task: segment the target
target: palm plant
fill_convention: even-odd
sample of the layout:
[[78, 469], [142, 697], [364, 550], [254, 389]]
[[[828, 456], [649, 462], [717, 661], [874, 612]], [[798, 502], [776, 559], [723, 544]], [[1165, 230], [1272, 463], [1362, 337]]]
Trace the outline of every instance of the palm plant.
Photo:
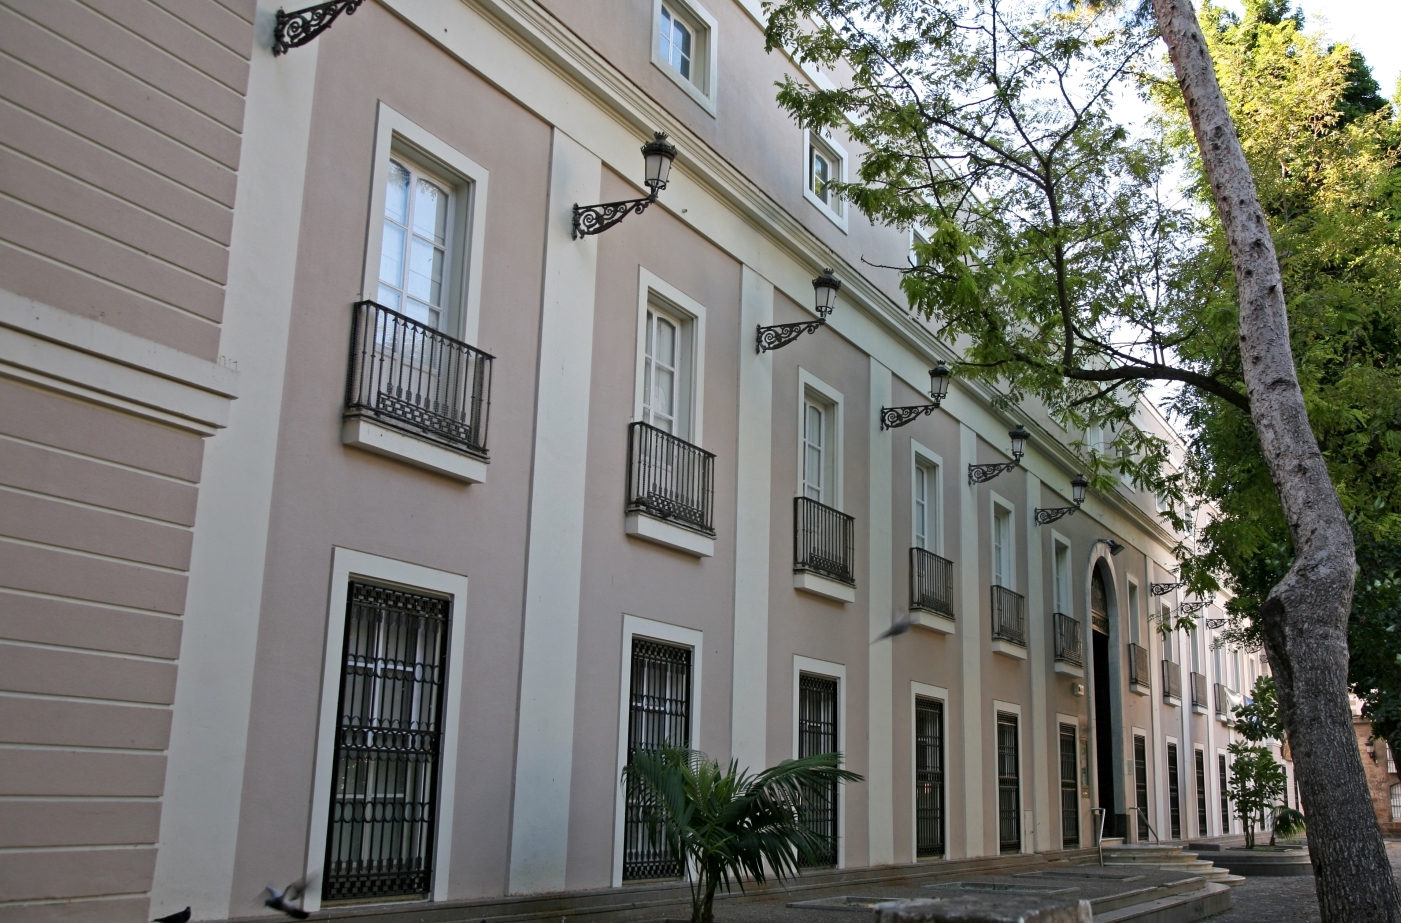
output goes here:
[[831, 753], [784, 761], [757, 774], [740, 770], [735, 760], [723, 771], [718, 762], [697, 751], [676, 748], [637, 751], [623, 773], [623, 783], [640, 801], [641, 819], [688, 869], [692, 896], [692, 923], [713, 923], [713, 900], [720, 885], [728, 892], [734, 880], [744, 889], [745, 875], [762, 884], [770, 873], [779, 881], [797, 873], [799, 859], [813, 864], [829, 844], [829, 838], [804, 824], [801, 808], [805, 799], [839, 781], [862, 781], [862, 776], [840, 768], [841, 754]]

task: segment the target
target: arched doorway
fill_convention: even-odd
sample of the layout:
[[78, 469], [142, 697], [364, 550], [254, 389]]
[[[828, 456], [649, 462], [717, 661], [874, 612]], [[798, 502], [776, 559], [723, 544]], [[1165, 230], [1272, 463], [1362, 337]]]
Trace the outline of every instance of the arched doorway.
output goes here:
[[1102, 560], [1093, 566], [1090, 584], [1091, 659], [1097, 781], [1097, 805], [1107, 813], [1104, 824], [1105, 836], [1124, 836], [1125, 816], [1115, 806], [1121, 804], [1117, 773], [1115, 769], [1113, 690], [1110, 667], [1110, 616], [1113, 600], [1111, 588], [1113, 583]]

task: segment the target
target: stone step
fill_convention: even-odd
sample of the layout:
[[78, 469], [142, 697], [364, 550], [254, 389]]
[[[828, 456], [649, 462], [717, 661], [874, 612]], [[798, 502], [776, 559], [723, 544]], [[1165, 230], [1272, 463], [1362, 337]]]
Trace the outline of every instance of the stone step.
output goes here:
[[1168, 896], [1101, 913], [1094, 913], [1094, 923], [1180, 923], [1201, 919], [1230, 909], [1232, 900], [1229, 887], [1214, 881], [1208, 881], [1200, 889]]

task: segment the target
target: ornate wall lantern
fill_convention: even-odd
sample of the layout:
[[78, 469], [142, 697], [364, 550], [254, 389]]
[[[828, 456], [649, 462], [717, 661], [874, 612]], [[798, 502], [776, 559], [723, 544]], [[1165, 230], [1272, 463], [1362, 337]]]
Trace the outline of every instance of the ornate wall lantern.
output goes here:
[[642, 146], [641, 151], [644, 157], [644, 183], [650, 191], [649, 195], [642, 198], [587, 206], [573, 205], [573, 238], [578, 239], [584, 236], [598, 234], [619, 223], [631, 213], [641, 214], [651, 204], [657, 200], [659, 193], [667, 187], [671, 166], [677, 154], [677, 148], [668, 142], [666, 132], [654, 132], [654, 139]]
[[769, 326], [758, 326], [756, 333], [756, 351], [760, 353], [778, 349], [790, 343], [805, 333], [812, 333], [824, 325], [835, 306], [836, 296], [842, 284], [829, 269], [824, 269], [821, 275], [813, 279], [815, 298], [815, 312], [819, 315], [819, 320]]
[[931, 414], [940, 407], [942, 400], [947, 396], [951, 371], [948, 366], [941, 362], [929, 371], [931, 382], [929, 394], [932, 404], [897, 407], [882, 407], [880, 411], [880, 430], [886, 430], [903, 426], [922, 416]]
[[1121, 543], [1111, 538], [1101, 538], [1096, 540], [1095, 545], [1102, 544], [1106, 544], [1110, 550], [1111, 556], [1116, 556], [1124, 550], [1125, 546]]
[[1085, 498], [1089, 481], [1081, 474], [1077, 474], [1071, 481], [1073, 506], [1056, 508], [1035, 508], [1034, 514], [1037, 525], [1043, 525], [1052, 523], [1065, 516], [1072, 515], [1079, 510]]
[[275, 57], [293, 48], [307, 44], [328, 28], [341, 13], [352, 15], [364, 0], [330, 0], [289, 14], [280, 9], [275, 13], [272, 50]]
[[1018, 424], [1016, 428], [1010, 431], [1012, 462], [969, 465], [969, 484], [980, 484], [991, 480], [1003, 473], [1018, 467], [1025, 452], [1025, 447], [1029, 434], [1022, 425]]

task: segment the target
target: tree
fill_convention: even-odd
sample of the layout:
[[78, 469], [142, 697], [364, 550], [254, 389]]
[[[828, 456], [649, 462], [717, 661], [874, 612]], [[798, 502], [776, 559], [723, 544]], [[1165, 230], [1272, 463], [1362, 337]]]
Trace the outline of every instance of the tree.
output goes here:
[[[845, 128], [864, 151], [856, 182], [833, 187], [876, 223], [925, 226], [932, 238], [901, 281], [912, 307], [933, 318], [965, 354], [956, 371], [999, 384], [1009, 404], [1035, 400], [1068, 429], [1105, 419], [1115, 428], [1114, 451], [1088, 454], [1091, 464], [1113, 466], [1136, 483], [1182, 500], [1181, 484], [1164, 476], [1166, 447], [1133, 427], [1135, 402], [1146, 381], [1180, 382], [1247, 413], [1288, 529], [1294, 558], [1257, 613], [1311, 820], [1311, 851], [1323, 920], [1401, 922], [1401, 907], [1352, 737], [1347, 697], [1347, 633], [1355, 560], [1351, 531], [1315, 438], [1293, 363], [1281, 275], [1268, 223], [1192, 6], [1187, 0], [1153, 0], [1128, 10], [1107, 0], [1040, 8], [988, 0], [786, 0], [771, 7], [766, 42], [842, 74], [841, 85], [829, 90], [787, 80], [777, 99], [803, 126]], [[1165, 151], [1151, 139], [1137, 140], [1111, 117], [1111, 94], [1153, 46], [1150, 19], [1167, 47], [1229, 257], [1214, 273], [1234, 277], [1236, 329], [1222, 339], [1220, 326], [1199, 323], [1214, 275], [1179, 270], [1202, 256], [1191, 213], [1164, 193]]]
[[683, 857], [691, 877], [692, 907], [691, 923], [713, 923], [713, 902], [719, 886], [729, 891], [733, 880], [743, 889], [746, 874], [761, 884], [769, 873], [780, 881], [796, 873], [798, 857], [814, 861], [828, 841], [808, 826], [802, 817], [801, 804], [815, 791], [838, 781], [859, 782], [862, 776], [840, 768], [841, 754], [824, 754], [782, 762], [755, 775], [740, 771], [734, 760], [724, 772], [717, 762], [696, 751], [669, 748], [637, 751], [623, 773], [623, 782], [642, 797], [642, 819], [654, 836], [665, 840], [673, 856]]
[[1287, 779], [1285, 771], [1266, 747], [1239, 741], [1229, 743], [1228, 752], [1232, 757], [1231, 774], [1227, 786], [1227, 794], [1244, 826], [1246, 849], [1255, 848], [1255, 825], [1263, 827], [1266, 821], [1266, 811], [1273, 809], [1284, 794]]

